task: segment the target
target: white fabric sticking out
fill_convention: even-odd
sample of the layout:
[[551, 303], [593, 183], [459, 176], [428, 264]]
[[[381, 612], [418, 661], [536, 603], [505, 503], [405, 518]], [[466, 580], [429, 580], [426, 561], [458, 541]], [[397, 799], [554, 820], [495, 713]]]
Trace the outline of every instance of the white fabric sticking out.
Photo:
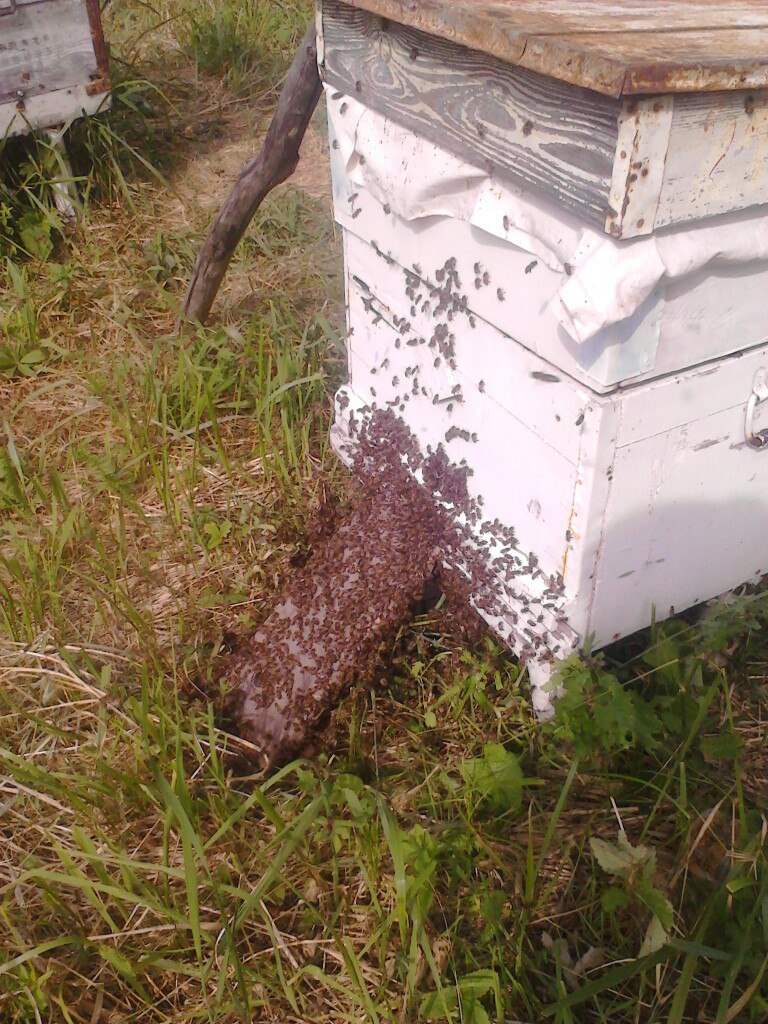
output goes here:
[[617, 241], [546, 198], [497, 177], [417, 135], [347, 96], [336, 100], [327, 86], [329, 112], [338, 147], [335, 158], [343, 160], [345, 175], [406, 221], [436, 216], [458, 218], [535, 256], [564, 276], [563, 283], [551, 301], [551, 310], [571, 339], [584, 344], [602, 329], [631, 317], [663, 280], [682, 279], [711, 264], [742, 266], [768, 260], [768, 210], [758, 207], [632, 240]]

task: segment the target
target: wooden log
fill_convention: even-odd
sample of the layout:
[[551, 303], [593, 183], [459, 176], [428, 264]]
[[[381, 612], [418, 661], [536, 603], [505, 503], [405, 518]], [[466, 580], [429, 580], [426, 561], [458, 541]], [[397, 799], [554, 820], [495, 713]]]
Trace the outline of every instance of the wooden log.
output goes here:
[[292, 175], [298, 163], [300, 147], [310, 120], [319, 100], [322, 88], [317, 66], [317, 49], [316, 28], [313, 22], [304, 37], [290, 69], [260, 153], [245, 166], [219, 212], [198, 256], [182, 310], [182, 321], [205, 323], [234, 252], [254, 215], [269, 192]]
[[399, 464], [399, 450], [387, 435], [382, 462], [355, 501], [339, 529], [322, 543], [304, 569], [292, 574], [272, 612], [261, 627], [225, 665], [219, 680], [229, 691], [229, 715], [237, 732], [260, 751], [268, 767], [284, 763], [305, 747], [322, 727], [323, 721], [355, 682], [370, 680], [378, 663], [380, 651], [392, 645], [397, 629], [408, 620], [411, 609], [422, 596], [439, 560], [440, 521], [436, 504]]

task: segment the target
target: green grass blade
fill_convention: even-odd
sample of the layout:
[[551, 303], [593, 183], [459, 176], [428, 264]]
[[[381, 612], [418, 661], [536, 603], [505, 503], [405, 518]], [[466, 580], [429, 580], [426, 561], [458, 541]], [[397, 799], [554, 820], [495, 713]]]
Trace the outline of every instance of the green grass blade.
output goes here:
[[673, 957], [674, 951], [670, 946], [665, 946], [652, 955], [620, 965], [606, 972], [598, 978], [543, 1009], [544, 1016], [549, 1017], [593, 999], [597, 995], [609, 989], [614, 988], [644, 973], [648, 970]]

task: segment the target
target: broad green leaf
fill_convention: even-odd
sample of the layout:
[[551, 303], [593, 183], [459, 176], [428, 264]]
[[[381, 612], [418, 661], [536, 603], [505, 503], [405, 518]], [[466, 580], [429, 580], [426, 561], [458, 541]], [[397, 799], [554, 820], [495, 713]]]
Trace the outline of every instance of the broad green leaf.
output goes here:
[[636, 731], [636, 712], [632, 695], [614, 680], [606, 697], [595, 704], [595, 719], [601, 738], [602, 745], [607, 749], [614, 747], [618, 749], [628, 748], [633, 742]]
[[462, 773], [466, 781], [479, 797], [493, 809], [500, 812], [519, 809], [522, 801], [523, 776], [517, 758], [500, 744], [490, 743], [485, 746], [481, 757], [467, 761], [462, 768]]
[[627, 880], [639, 870], [645, 873], [652, 873], [655, 867], [655, 852], [647, 846], [641, 846], [635, 847], [630, 844], [624, 832], [620, 830], [617, 844], [612, 844], [595, 837], [590, 838], [590, 848], [600, 867], [609, 875]]
[[32, 366], [36, 365], [46, 360], [47, 354], [45, 350], [40, 348], [35, 348], [25, 353], [22, 357], [20, 361], [23, 364]]
[[648, 876], [644, 875], [638, 880], [635, 890], [639, 899], [659, 920], [665, 929], [670, 929], [673, 923], [674, 913], [673, 907], [663, 892], [652, 885]]
[[473, 972], [459, 979], [456, 986], [444, 988], [441, 991], [430, 993], [423, 998], [420, 1008], [420, 1016], [426, 1020], [441, 1019], [454, 1019], [460, 1008], [462, 1021], [466, 1024], [487, 1024], [490, 1019], [486, 1010], [480, 1003], [480, 999], [492, 993], [499, 1010], [499, 980], [496, 972], [488, 969]]
[[743, 740], [736, 732], [728, 731], [715, 736], [706, 736], [701, 739], [701, 750], [705, 758], [714, 761], [730, 761], [739, 760], [743, 753], [744, 745]]
[[669, 935], [658, 917], [654, 915], [649, 924], [639, 953], [639, 957], [644, 957], [655, 953], [663, 948], [669, 942]]
[[446, 987], [440, 991], [427, 994], [422, 1000], [420, 1008], [420, 1016], [426, 1020], [441, 1019], [449, 1019], [458, 1007], [458, 991], [456, 987]]
[[51, 224], [38, 213], [31, 211], [22, 216], [19, 221], [19, 236], [24, 247], [31, 255], [43, 261], [47, 259], [53, 250], [53, 244], [51, 240]]
[[601, 896], [601, 904], [604, 911], [609, 914], [613, 914], [627, 907], [632, 900], [625, 888], [614, 886], [609, 886]]
[[464, 976], [458, 980], [458, 989], [463, 997], [471, 997], [477, 999], [493, 991], [498, 984], [498, 976], [495, 971], [486, 969], [481, 969]]

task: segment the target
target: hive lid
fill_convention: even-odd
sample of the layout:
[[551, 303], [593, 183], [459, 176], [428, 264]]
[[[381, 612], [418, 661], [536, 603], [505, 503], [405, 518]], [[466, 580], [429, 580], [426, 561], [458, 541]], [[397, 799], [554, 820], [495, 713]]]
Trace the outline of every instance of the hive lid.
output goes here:
[[509, 0], [344, 0], [351, 5], [555, 78], [612, 96], [681, 92], [700, 92], [768, 87], [768, 4], [763, 0], [680, 0]]

